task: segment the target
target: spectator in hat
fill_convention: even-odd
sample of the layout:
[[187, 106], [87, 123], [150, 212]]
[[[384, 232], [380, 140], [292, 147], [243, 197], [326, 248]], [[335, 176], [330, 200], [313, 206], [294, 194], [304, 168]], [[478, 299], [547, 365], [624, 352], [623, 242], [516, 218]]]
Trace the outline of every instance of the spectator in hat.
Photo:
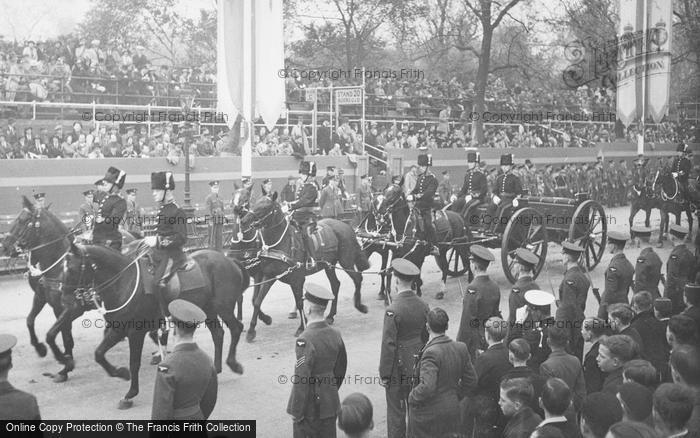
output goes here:
[[172, 322], [171, 327], [175, 345], [172, 352], [158, 365], [151, 416], [151, 420], [206, 420], [210, 415], [216, 403], [218, 388], [217, 373], [211, 358], [198, 347], [193, 338], [196, 328], [205, 322], [206, 318], [204, 311], [191, 302], [177, 299], [169, 303], [168, 308]]
[[616, 396], [620, 403], [623, 409], [623, 421], [633, 421], [647, 423], [652, 413], [653, 393], [646, 387], [635, 382], [628, 382], [621, 385]]
[[660, 437], [669, 438], [681, 438], [690, 437], [687, 426], [693, 412], [695, 401], [695, 396], [692, 391], [688, 388], [678, 384], [668, 383], [664, 383], [653, 393], [653, 423], [656, 431]]
[[650, 246], [642, 250], [636, 261], [635, 267], [633, 289], [635, 293], [643, 290], [651, 293], [654, 299], [660, 297], [658, 286], [661, 279], [661, 269], [663, 264], [659, 256]]
[[597, 358], [598, 366], [606, 375], [605, 379], [603, 383], [602, 391], [614, 396], [623, 382], [623, 370], [625, 363], [633, 359], [637, 352], [635, 343], [629, 336], [623, 335], [613, 335], [603, 338], [600, 342], [599, 353]]
[[623, 303], [616, 303], [608, 307], [610, 324], [612, 329], [615, 334], [626, 335], [631, 337], [637, 345], [640, 355], [643, 350], [643, 341], [640, 334], [635, 328], [630, 325], [635, 315], [634, 311], [630, 305]]
[[585, 356], [582, 364], [587, 394], [591, 394], [602, 390], [605, 374], [598, 365], [597, 360], [600, 344], [600, 340], [605, 336], [611, 334], [608, 324], [602, 319], [595, 317], [589, 317], [584, 320], [581, 331], [584, 341], [592, 344]]
[[373, 416], [373, 407], [369, 399], [363, 393], [352, 393], [345, 398], [342, 402], [338, 414], [338, 427], [345, 433], [347, 438], [369, 438], [370, 434], [374, 427]]
[[672, 351], [681, 345], [695, 345], [698, 341], [698, 327], [696, 322], [690, 317], [686, 315], [681, 314], [672, 316], [669, 320], [666, 332], [667, 341]]
[[697, 268], [696, 264], [696, 260], [693, 254], [687, 247], [685, 243], [685, 238], [688, 233], [688, 229], [672, 223], [669, 227], [670, 240], [674, 246], [667, 261], [666, 282], [663, 296], [671, 300], [673, 309], [673, 314], [677, 314], [683, 311], [685, 307], [683, 296], [685, 284], [694, 282], [694, 273]]
[[526, 378], [504, 378], [500, 384], [500, 392], [499, 405], [504, 416], [508, 421], [505, 426], [503, 434], [503, 438], [521, 438], [528, 437], [542, 421], [541, 416], [536, 413], [531, 406], [534, 395], [534, 389], [530, 380]]
[[[696, 322], [696, 326], [700, 329], [700, 284], [691, 283], [693, 284], [686, 284], [684, 290], [684, 297], [686, 308], [681, 314], [692, 318]], [[700, 332], [696, 332], [698, 336], [700, 340]]]
[[322, 126], [318, 127], [317, 134], [317, 143], [320, 153], [324, 155], [329, 155], [331, 147], [331, 130], [330, 125], [328, 120], [324, 120], [322, 123]]
[[634, 315], [630, 328], [636, 330], [642, 340], [641, 348], [641, 355], [646, 358], [653, 364], [656, 369], [661, 370], [668, 362], [668, 357], [670, 349], [666, 337], [666, 326], [654, 316], [652, 296], [648, 291], [640, 291], [632, 296], [632, 308]]
[[0, 334], [0, 416], [4, 421], [21, 420], [41, 420], [39, 409], [35, 396], [17, 389], [9, 382], [8, 375], [13, 366], [12, 359], [12, 348], [16, 345], [17, 341], [15, 336], [8, 334]]
[[609, 428], [614, 424], [622, 420], [623, 413], [621, 405], [618, 399], [612, 395], [600, 392], [595, 392], [590, 394], [584, 399], [580, 414], [580, 431], [583, 438], [605, 438]]
[[416, 367], [418, 380], [408, 396], [409, 412], [408, 436], [419, 438], [429, 438], [457, 433], [460, 431], [460, 413], [459, 402], [476, 386], [477, 376], [467, 349], [463, 343], [454, 341], [445, 335], [449, 320], [447, 313], [443, 309], [435, 308], [427, 314], [427, 326], [429, 334], [429, 340], [419, 354]]
[[632, 359], [623, 365], [623, 383], [634, 382], [642, 385], [648, 388], [652, 391], [659, 385], [659, 376], [655, 367], [649, 361], [642, 359]]
[[572, 402], [572, 394], [570, 388], [562, 379], [550, 377], [544, 385], [542, 396], [540, 398], [540, 402], [545, 414], [544, 420], [537, 426], [537, 430], [546, 426], [551, 426], [560, 430], [565, 437], [574, 437], [578, 436], [579, 429], [574, 421], [569, 420], [565, 415]]
[[643, 423], [630, 421], [622, 421], [611, 425], [605, 438], [658, 438], [656, 432], [649, 426]]
[[611, 231], [608, 234], [608, 242], [611, 246], [611, 252], [613, 255], [605, 274], [605, 286], [598, 312], [598, 317], [602, 319], [607, 319], [608, 314], [607, 307], [612, 304], [619, 303], [628, 303], [628, 295], [630, 287], [633, 282], [634, 268], [626, 257], [623, 251], [626, 241], [629, 240], [629, 235], [621, 232]]
[[[586, 394], [586, 389], [583, 370], [580, 361], [574, 356], [566, 352], [567, 343], [569, 342], [569, 330], [562, 325], [557, 324], [548, 327], [548, 333], [547, 342], [551, 350], [551, 352], [547, 360], [540, 365], [539, 370], [540, 375], [548, 378], [553, 377], [558, 378], [564, 381], [572, 392], [573, 407], [575, 411], [579, 411], [582, 401]], [[572, 416], [573, 421], [573, 412], [571, 412]]]
[[694, 394], [695, 398], [693, 410], [691, 417], [687, 424], [688, 431], [690, 436], [694, 437], [700, 435], [700, 350], [696, 344], [679, 346], [672, 351], [670, 358], [670, 363], [673, 382], [682, 385], [691, 390]]

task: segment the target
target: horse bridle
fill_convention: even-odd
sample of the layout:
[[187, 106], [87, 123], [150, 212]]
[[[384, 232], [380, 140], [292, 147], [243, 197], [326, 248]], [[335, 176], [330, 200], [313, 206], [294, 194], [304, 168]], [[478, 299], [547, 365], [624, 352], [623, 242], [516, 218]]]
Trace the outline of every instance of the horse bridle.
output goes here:
[[[262, 217], [258, 218], [254, 211], [249, 213], [249, 214], [253, 215], [254, 219], [249, 225], [247, 229], [242, 231], [243, 233], [247, 233], [255, 229], [261, 228], [266, 220], [275, 213], [281, 209], [277, 204], [273, 204], [273, 205], [270, 211]], [[278, 227], [287, 221], [286, 215], [281, 221], [270, 228], [273, 229]]]

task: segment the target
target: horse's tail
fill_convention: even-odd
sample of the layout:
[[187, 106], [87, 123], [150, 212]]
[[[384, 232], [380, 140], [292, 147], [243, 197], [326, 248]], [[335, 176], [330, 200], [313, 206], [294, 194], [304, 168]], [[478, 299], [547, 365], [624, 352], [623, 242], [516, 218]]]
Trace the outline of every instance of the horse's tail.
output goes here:
[[362, 249], [359, 244], [355, 233], [351, 226], [344, 222], [333, 219], [334, 226], [331, 227], [338, 240], [339, 246], [338, 248], [339, 254], [353, 254], [352, 258], [353, 264], [358, 271], [364, 271], [370, 267], [369, 261], [366, 253]]

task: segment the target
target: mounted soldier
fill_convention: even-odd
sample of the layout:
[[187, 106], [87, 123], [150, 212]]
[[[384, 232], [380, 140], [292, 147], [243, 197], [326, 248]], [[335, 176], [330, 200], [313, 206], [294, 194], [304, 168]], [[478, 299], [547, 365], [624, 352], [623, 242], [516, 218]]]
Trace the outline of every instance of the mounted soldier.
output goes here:
[[431, 253], [435, 255], [439, 252], [435, 245], [437, 239], [432, 218], [432, 210], [434, 203], [434, 199], [438, 186], [438, 181], [434, 174], [427, 169], [432, 165], [432, 155], [424, 154], [418, 155], [417, 163], [419, 171], [415, 186], [407, 197], [407, 200], [415, 202], [415, 207], [421, 215], [424, 228], [425, 238], [432, 249]]
[[[453, 204], [451, 209], [459, 213], [467, 220], [467, 216], [471, 216], [470, 213], [473, 208], [484, 202], [488, 189], [488, 184], [486, 176], [477, 165], [480, 161], [480, 156], [479, 152], [470, 151], [467, 155], [467, 172], [465, 176], [463, 186], [458, 194], [452, 196], [451, 200]], [[473, 224], [470, 220], [468, 223]]]
[[316, 165], [314, 162], [302, 161], [299, 168], [299, 177], [297, 185], [296, 200], [288, 204], [288, 209], [293, 211], [292, 218], [302, 230], [302, 236], [307, 256], [313, 265], [313, 260], [310, 256], [312, 252], [309, 240], [309, 236], [315, 232], [316, 224], [316, 215], [313, 209], [318, 206], [317, 198], [319, 189], [318, 184], [315, 179], [316, 173]]
[[688, 183], [692, 165], [690, 158], [692, 151], [687, 143], [680, 143], [677, 148], [678, 156], [673, 159], [672, 166], [672, 174], [678, 183], [679, 185], [679, 189], [684, 199], [688, 199]]
[[234, 212], [238, 217], [242, 217], [250, 211], [253, 184], [251, 176], [242, 176], [241, 181], [242, 185], [242, 189], [236, 190], [232, 204], [232, 208]]
[[114, 167], [110, 167], [106, 172], [105, 177], [95, 182], [98, 190], [95, 196], [95, 201], [98, 205], [93, 232], [93, 243], [97, 245], [102, 245], [120, 251], [122, 246], [122, 236], [120, 232], [120, 226], [123, 222], [127, 211], [127, 204], [125, 199], [120, 195], [119, 190], [124, 187], [126, 173]]

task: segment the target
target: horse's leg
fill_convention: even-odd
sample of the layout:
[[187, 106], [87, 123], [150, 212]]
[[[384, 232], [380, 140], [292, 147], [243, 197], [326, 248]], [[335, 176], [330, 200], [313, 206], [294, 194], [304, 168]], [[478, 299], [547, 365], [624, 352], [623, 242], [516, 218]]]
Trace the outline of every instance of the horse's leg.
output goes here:
[[325, 269], [325, 272], [329, 281], [334, 298], [332, 302], [330, 311], [327, 316], [326, 320], [328, 324], [333, 324], [335, 316], [337, 312], [337, 303], [339, 291], [340, 283], [333, 267], [329, 267]]
[[124, 367], [116, 368], [106, 359], [105, 354], [115, 345], [123, 339], [125, 334], [113, 328], [110, 328], [105, 331], [103, 339], [95, 350], [94, 356], [97, 363], [100, 364], [110, 377], [118, 377], [124, 380], [130, 380], [131, 376], [129, 369]]
[[669, 221], [669, 214], [664, 208], [660, 208], [660, 231], [657, 248], [658, 246], [659, 248], [663, 247], [663, 242], [665, 235], [665, 230]]
[[68, 356], [61, 352], [56, 344], [56, 336], [67, 327], [69, 331], [73, 320], [83, 314], [83, 309], [79, 307], [74, 307], [72, 308], [66, 308], [57, 316], [57, 320], [52, 326], [47, 333], [46, 342], [49, 346], [57, 361], [65, 366], [65, 367], [54, 376], [54, 381], [60, 383], [67, 380], [67, 374], [74, 369], [74, 361], [72, 356]]
[[132, 330], [128, 333], [129, 349], [130, 356], [129, 363], [129, 369], [131, 376], [131, 380], [130, 387], [123, 399], [119, 401], [118, 408], [121, 409], [129, 409], [133, 404], [133, 399], [139, 392], [139, 372], [141, 364], [141, 357], [145, 339], [146, 332], [143, 330]]
[[634, 218], [640, 209], [639, 206], [638, 201], [637, 203], [636, 201], [632, 203], [630, 210], [629, 220], [628, 220], [630, 228], [634, 225], [633, 224]]
[[[61, 330], [62, 337], [64, 350], [64, 356], [67, 360], [72, 361], [73, 356], [72, 352], [74, 347], [74, 340], [72, 336], [72, 324], [65, 324]], [[53, 308], [55, 317], [58, 319], [62, 311], [60, 307]], [[72, 365], [68, 371], [72, 371], [73, 368]]]
[[356, 309], [362, 313], [368, 313], [368, 307], [362, 303], [361, 292], [361, 287], [363, 279], [362, 273], [356, 272], [348, 272], [348, 274], [353, 281], [355, 287], [354, 296], [354, 305]]
[[391, 285], [392, 275], [391, 271], [387, 271], [386, 273], [387, 283], [386, 296], [385, 294], [384, 302], [385, 306], [388, 306], [391, 292]]
[[243, 373], [243, 367], [236, 359], [236, 352], [240, 337], [244, 327], [242, 323], [237, 319], [233, 318], [233, 316], [223, 313], [219, 315], [224, 322], [228, 326], [231, 336], [231, 341], [226, 362], [229, 367], [234, 373], [241, 374]]
[[289, 282], [295, 299], [296, 306], [300, 317], [300, 325], [295, 333], [296, 338], [304, 331], [305, 327], [305, 318], [303, 306], [303, 286], [305, 279], [301, 274], [299, 277]]
[[[258, 320], [262, 321], [265, 325], [271, 325], [272, 321], [272, 317], [266, 314], [262, 311], [261, 307], [259, 307], [258, 310]], [[255, 296], [259, 295], [259, 290], [261, 286], [262, 285], [258, 285], [254, 287], [257, 291]], [[259, 280], [262, 280], [262, 276], [261, 276]], [[270, 284], [271, 288], [272, 284]]]
[[[257, 321], [259, 317], [261, 304], [268, 292], [270, 288], [276, 281], [270, 281], [260, 285], [260, 289], [254, 293], [253, 300], [253, 315], [252, 315], [248, 331], [246, 337], [247, 342], [251, 342], [255, 340], [256, 334], [256, 329]], [[264, 274], [263, 276], [263, 281], [268, 280]]]
[[33, 297], [32, 306], [27, 318], [26, 322], [30, 337], [30, 342], [40, 357], [45, 357], [47, 353], [47, 348], [45, 344], [38, 341], [35, 330], [35, 321], [37, 316], [45, 306], [46, 301], [42, 293], [35, 292]]
[[645, 227], [649, 228], [650, 226], [650, 220], [652, 209], [650, 206], [645, 209]]
[[380, 277], [381, 284], [380, 287], [380, 291], [377, 297], [378, 300], [385, 300], [386, 296], [386, 289], [388, 285], [386, 283], [386, 273], [385, 271], [387, 266], [388, 260], [388, 250], [382, 250], [378, 253], [380, 253], [382, 259]]
[[217, 373], [221, 373], [222, 369], [222, 353], [223, 347], [224, 331], [217, 316], [217, 312], [211, 304], [205, 309], [206, 317], [206, 324], [211, 334], [215, 349], [214, 362], [215, 368]]
[[[443, 299], [447, 291], [446, 282], [448, 274], [447, 273], [449, 266], [450, 261], [446, 259], [447, 249], [441, 247], [440, 252], [440, 257], [437, 258], [439, 266], [441, 270], [442, 275], [441, 280], [442, 280], [441, 287], [440, 291], [436, 295], [436, 299], [440, 300]], [[458, 251], [452, 252], [456, 257], [460, 257]], [[441, 262], [444, 260], [447, 260], [446, 264]]]

